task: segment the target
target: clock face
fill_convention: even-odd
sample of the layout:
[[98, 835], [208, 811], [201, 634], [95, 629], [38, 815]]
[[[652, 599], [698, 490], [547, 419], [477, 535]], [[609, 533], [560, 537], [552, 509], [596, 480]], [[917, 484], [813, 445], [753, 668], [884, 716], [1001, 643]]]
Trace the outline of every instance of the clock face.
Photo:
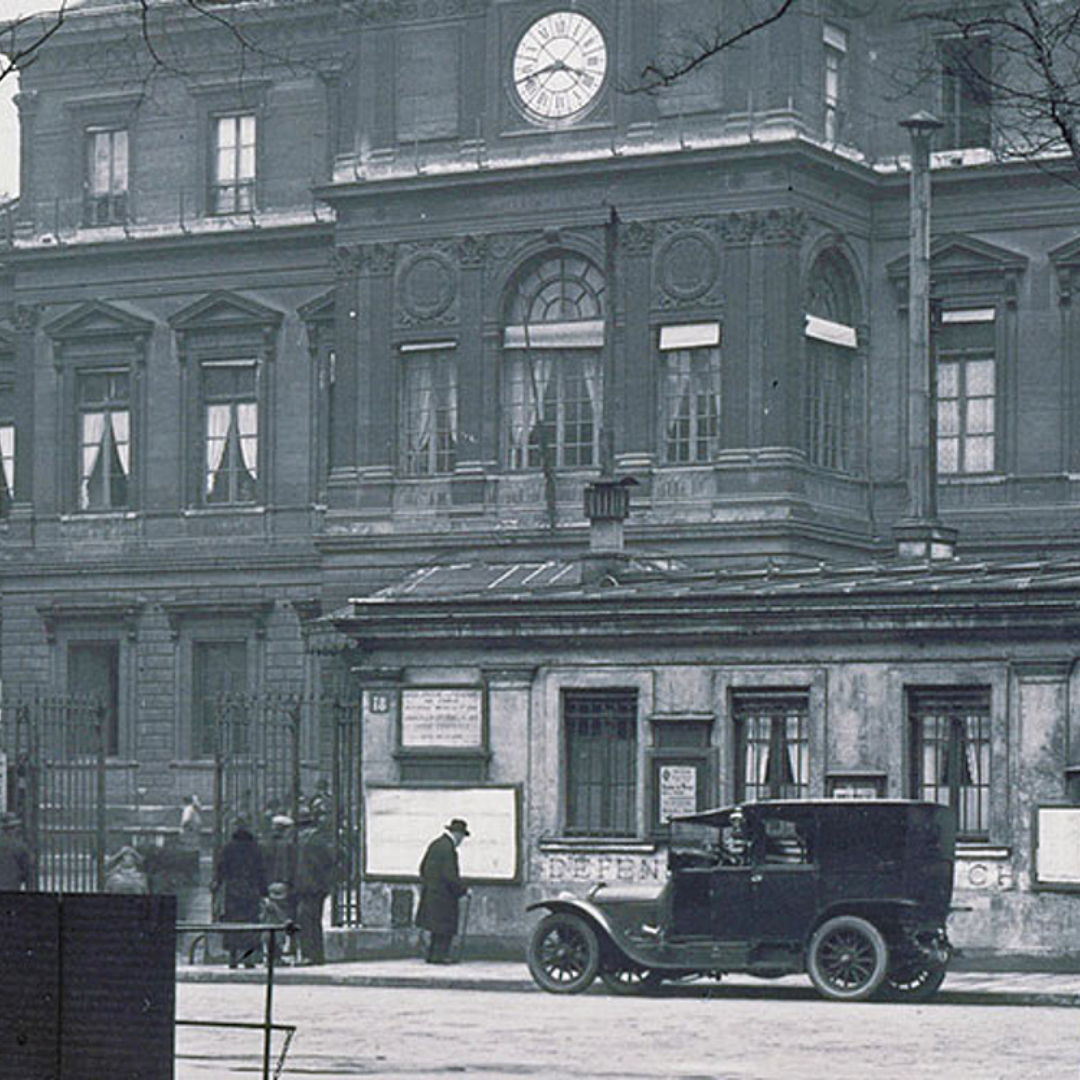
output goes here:
[[512, 77], [516, 97], [527, 114], [542, 120], [565, 120], [579, 115], [594, 101], [602, 88], [607, 68], [607, 47], [601, 31], [589, 18], [576, 12], [555, 11], [537, 20], [526, 30], [515, 48]]

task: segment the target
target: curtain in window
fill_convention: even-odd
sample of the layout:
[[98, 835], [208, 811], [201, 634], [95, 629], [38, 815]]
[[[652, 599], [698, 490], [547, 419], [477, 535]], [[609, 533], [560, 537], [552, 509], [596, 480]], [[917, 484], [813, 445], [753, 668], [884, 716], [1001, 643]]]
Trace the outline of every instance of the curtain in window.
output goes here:
[[578, 360], [583, 376], [587, 394], [594, 418], [599, 417], [602, 409], [602, 368], [599, 355], [592, 351], [588, 352], [567, 354], [567, 359], [571, 361]]
[[213, 491], [218, 474], [224, 460], [230, 424], [230, 407], [226, 405], [208, 405], [206, 415], [206, 492], [209, 496]]
[[685, 452], [682, 447], [683, 441], [683, 429], [685, 421], [689, 419], [691, 376], [689, 365], [689, 353], [680, 350], [668, 353], [665, 368], [664, 429], [666, 440], [666, 458], [670, 463], [685, 460]]
[[100, 412], [84, 413], [82, 417], [82, 461], [80, 491], [80, 504], [83, 509], [88, 508], [90, 504], [90, 483], [97, 467], [104, 447], [107, 414]]
[[14, 498], [15, 482], [15, 430], [14, 425], [0, 425], [0, 464], [5, 492], [8, 498]]
[[257, 479], [258, 421], [257, 403], [251, 402], [242, 402], [237, 404], [237, 424], [241, 456], [246, 470], [252, 479]]
[[431, 458], [432, 441], [435, 428], [435, 403], [433, 363], [431, 357], [418, 357], [409, 362], [407, 406], [410, 422], [408, 453], [412, 473], [426, 473], [432, 471], [433, 465]]
[[130, 476], [130, 420], [129, 413], [125, 411], [115, 411], [110, 414], [110, 421], [113, 447], [121, 469], [125, 477]]

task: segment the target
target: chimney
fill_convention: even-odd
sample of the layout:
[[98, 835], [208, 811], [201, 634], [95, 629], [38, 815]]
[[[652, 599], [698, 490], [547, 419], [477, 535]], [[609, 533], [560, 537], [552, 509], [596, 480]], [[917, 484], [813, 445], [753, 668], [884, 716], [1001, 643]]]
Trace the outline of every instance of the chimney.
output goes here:
[[629, 512], [630, 489], [638, 484], [631, 476], [619, 480], [602, 479], [587, 485], [584, 491], [584, 513], [590, 524], [589, 550], [583, 562], [582, 583], [588, 585], [602, 583], [605, 579], [617, 577], [627, 558], [624, 548], [624, 524]]

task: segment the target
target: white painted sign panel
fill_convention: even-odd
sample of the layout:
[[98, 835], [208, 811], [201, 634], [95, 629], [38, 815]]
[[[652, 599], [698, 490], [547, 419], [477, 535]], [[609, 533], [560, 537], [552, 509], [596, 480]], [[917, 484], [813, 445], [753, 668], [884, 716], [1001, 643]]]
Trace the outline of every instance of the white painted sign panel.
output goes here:
[[467, 878], [511, 882], [517, 877], [519, 833], [517, 788], [511, 787], [457, 788], [368, 788], [365, 803], [365, 875], [376, 878], [417, 878], [419, 865], [428, 844], [442, 832], [445, 825], [453, 818], [466, 819], [471, 834], [458, 849], [461, 874]]
[[1037, 828], [1038, 844], [1036, 854], [1036, 879], [1039, 883], [1052, 884], [1080, 885], [1080, 807], [1040, 807], [1037, 811]]
[[483, 702], [481, 689], [433, 688], [403, 690], [401, 698], [401, 743], [404, 748], [415, 749], [439, 748], [444, 749], [476, 748], [483, 746]]

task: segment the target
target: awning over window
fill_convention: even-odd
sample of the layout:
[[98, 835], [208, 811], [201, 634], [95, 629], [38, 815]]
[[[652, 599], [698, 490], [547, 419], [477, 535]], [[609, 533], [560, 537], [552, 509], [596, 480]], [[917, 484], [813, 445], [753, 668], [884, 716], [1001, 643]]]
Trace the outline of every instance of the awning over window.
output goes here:
[[721, 338], [721, 330], [719, 322], [710, 322], [667, 326], [661, 327], [659, 348], [663, 351], [719, 346]]
[[963, 309], [943, 311], [941, 317], [943, 323], [959, 324], [964, 323], [983, 323], [995, 321], [996, 313], [994, 308], [980, 308], [978, 309]]
[[456, 340], [448, 339], [450, 340], [422, 341], [402, 343], [399, 347], [401, 353], [412, 353], [430, 351], [440, 351], [457, 348], [457, 344]]
[[822, 318], [807, 313], [806, 318], [805, 337], [848, 348], [857, 348], [857, 333], [854, 327]]
[[531, 324], [527, 329], [524, 325], [506, 326], [504, 336], [504, 347], [508, 349], [530, 348], [535, 349], [596, 348], [604, 345], [604, 320], [583, 320], [580, 321]]

